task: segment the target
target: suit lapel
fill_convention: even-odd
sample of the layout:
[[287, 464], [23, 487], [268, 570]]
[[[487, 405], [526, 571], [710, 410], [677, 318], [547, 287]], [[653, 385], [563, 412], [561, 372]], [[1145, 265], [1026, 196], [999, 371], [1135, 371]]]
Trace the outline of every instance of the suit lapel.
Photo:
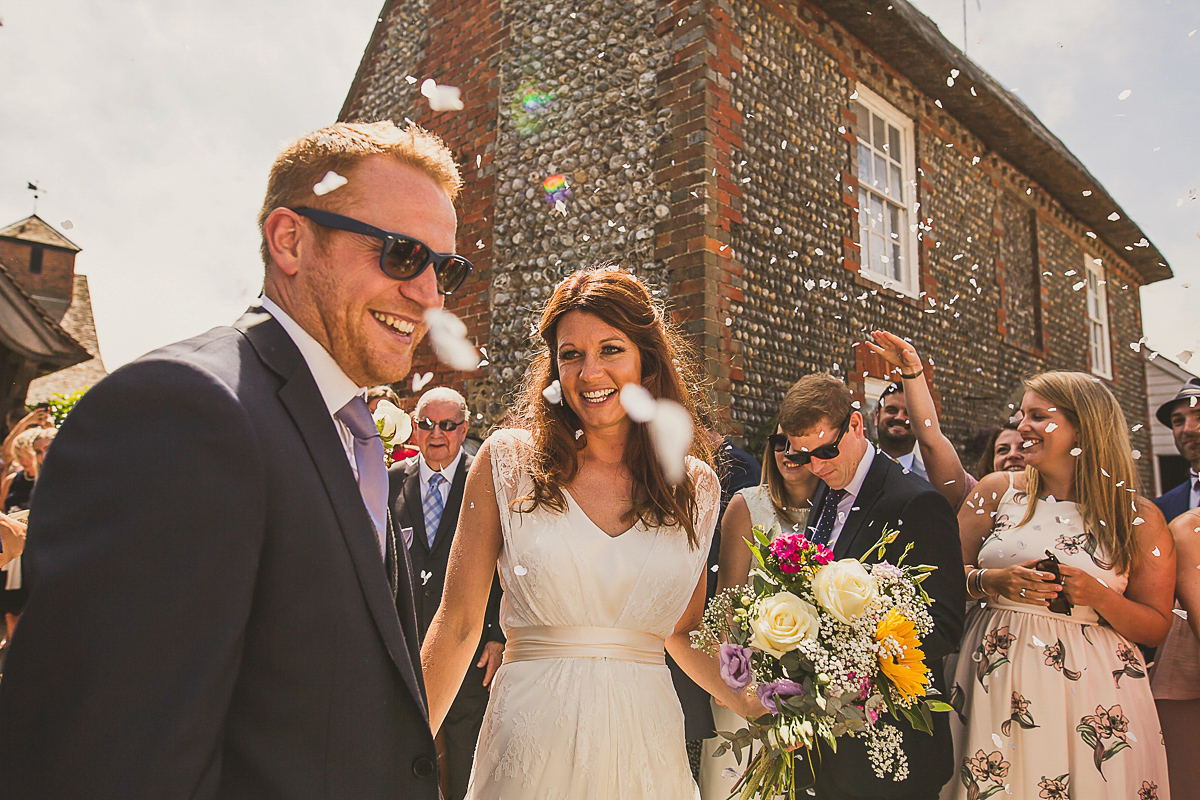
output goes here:
[[429, 547], [424, 518], [423, 507], [423, 498], [421, 492], [419, 462], [415, 461], [404, 485], [404, 502], [410, 513], [408, 521], [413, 531], [413, 546], [421, 548], [426, 555], [429, 553]]
[[[875, 456], [836, 542], [834, 549], [836, 558], [855, 557], [860, 555], [877, 540], [881, 532], [881, 523], [873, 518], [873, 509], [883, 492], [888, 471], [894, 466], [899, 467], [880, 451], [876, 451]], [[864, 543], [856, 542], [860, 537], [870, 539]]]
[[[284, 380], [279, 397], [301, 436], [323, 483], [350, 555], [367, 605], [390, 655], [422, 709], [426, 713], [422, 687], [412, 654], [406, 647], [373, 524], [364, 504], [337, 431], [306, 363], [282, 327], [267, 312], [249, 312], [235, 325], [243, 330], [263, 361]], [[411, 601], [411, 588], [405, 570], [400, 568], [398, 590], [406, 592]], [[410, 638], [415, 642], [415, 629]]]

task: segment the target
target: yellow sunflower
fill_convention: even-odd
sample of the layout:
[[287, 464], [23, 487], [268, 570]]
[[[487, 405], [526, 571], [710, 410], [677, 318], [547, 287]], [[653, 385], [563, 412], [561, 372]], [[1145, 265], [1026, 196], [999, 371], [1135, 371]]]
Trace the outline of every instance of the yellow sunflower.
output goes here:
[[913, 623], [897, 610], [893, 609], [878, 624], [875, 636], [876, 643], [892, 638], [902, 649], [902, 655], [880, 654], [880, 668], [893, 685], [903, 701], [907, 702], [913, 699], [925, 696], [929, 680], [929, 674], [924, 662], [924, 654]]

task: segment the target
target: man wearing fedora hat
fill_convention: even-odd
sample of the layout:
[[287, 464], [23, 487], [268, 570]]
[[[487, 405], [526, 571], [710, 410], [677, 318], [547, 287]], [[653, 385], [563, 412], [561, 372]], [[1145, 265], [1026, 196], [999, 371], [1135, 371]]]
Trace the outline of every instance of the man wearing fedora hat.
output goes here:
[[1153, 500], [1169, 522], [1190, 509], [1200, 507], [1200, 426], [1200, 378], [1191, 378], [1180, 389], [1175, 398], [1161, 406], [1156, 413], [1157, 419], [1172, 430], [1176, 446], [1179, 452], [1190, 464], [1188, 480]]

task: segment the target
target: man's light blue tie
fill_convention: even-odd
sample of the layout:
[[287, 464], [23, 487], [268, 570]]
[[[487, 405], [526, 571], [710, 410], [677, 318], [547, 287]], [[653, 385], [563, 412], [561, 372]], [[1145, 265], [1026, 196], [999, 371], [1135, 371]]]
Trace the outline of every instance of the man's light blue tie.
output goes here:
[[357, 468], [360, 492], [376, 530], [381, 554], [386, 556], [386, 542], [388, 483], [383, 446], [378, 431], [365, 400], [360, 396], [356, 396], [334, 415], [347, 426], [354, 439], [354, 455]]
[[428, 545], [432, 548], [438, 527], [442, 518], [444, 507], [444, 502], [440, 489], [440, 485], [445, 482], [445, 478], [439, 473], [435, 472], [430, 477], [428, 490], [423, 500], [423, 511]]
[[830, 489], [824, 498], [822, 512], [811, 540], [815, 544], [827, 545], [830, 540], [837, 517], [838, 510], [837, 506], [847, 493], [845, 489]]

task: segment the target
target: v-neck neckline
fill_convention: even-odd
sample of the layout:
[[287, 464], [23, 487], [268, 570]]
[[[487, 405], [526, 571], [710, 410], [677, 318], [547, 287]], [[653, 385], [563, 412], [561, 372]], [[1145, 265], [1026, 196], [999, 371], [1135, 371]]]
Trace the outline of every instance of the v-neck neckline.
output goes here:
[[619, 539], [634, 530], [638, 524], [637, 520], [628, 528], [620, 533], [614, 535], [610, 534], [595, 522], [579, 504], [571, 492], [564, 487], [563, 490], [568, 499], [569, 505], [573, 506], [586, 521], [597, 531], [602, 534], [607, 538], [613, 540]]

